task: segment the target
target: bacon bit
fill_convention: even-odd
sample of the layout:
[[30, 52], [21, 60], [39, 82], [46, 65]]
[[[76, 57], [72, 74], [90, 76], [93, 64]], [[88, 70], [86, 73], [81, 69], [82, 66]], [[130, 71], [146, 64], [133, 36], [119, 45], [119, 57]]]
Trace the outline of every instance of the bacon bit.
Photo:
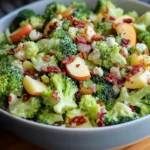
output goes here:
[[81, 64], [76, 64], [77, 69], [80, 65]]
[[97, 101], [97, 105], [98, 103], [101, 107], [104, 106], [104, 102], [100, 101]]
[[49, 30], [50, 29], [47, 33], [49, 34], [58, 27], [59, 27], [59, 26], [58, 22], [53, 23], [55, 24], [49, 26]]
[[30, 76], [34, 76], [35, 74], [36, 73], [32, 70], [28, 70], [24, 71], [24, 74]]
[[132, 111], [133, 113], [134, 111], [134, 106], [133, 105], [129, 105], [129, 106]]
[[79, 55], [82, 59], [86, 59], [87, 58], [87, 54], [84, 52], [80, 52]]
[[61, 61], [62, 64], [69, 64], [73, 62], [76, 58], [76, 56], [70, 56], [66, 58]]
[[90, 73], [93, 77], [95, 75], [93, 70], [90, 70]]
[[126, 18], [122, 20], [124, 21], [122, 22], [127, 23], [132, 23], [134, 21], [130, 18]]
[[71, 21], [72, 23], [74, 19], [71, 15], [66, 18]]
[[12, 50], [7, 50], [7, 54], [12, 55], [14, 55], [14, 51]]
[[58, 92], [57, 91], [53, 91], [52, 96], [55, 100], [56, 99], [57, 102], [60, 102], [60, 97], [58, 96]]
[[123, 38], [122, 40], [122, 44], [121, 42], [122, 47], [127, 47], [127, 46], [130, 42], [131, 41]]
[[75, 40], [77, 44], [78, 43], [82, 43], [87, 44], [87, 41], [85, 37], [81, 36], [77, 36]]
[[111, 73], [109, 73], [108, 76], [104, 77], [104, 79], [108, 82], [115, 83], [116, 79], [116, 77]]
[[91, 39], [93, 41], [104, 41], [105, 39], [105, 37], [98, 35], [93, 35]]
[[12, 96], [10, 95], [8, 95], [8, 101], [11, 102], [12, 100]]
[[79, 20], [73, 19], [72, 25], [78, 28], [82, 28], [86, 25], [85, 24], [83, 21]]
[[49, 62], [50, 62], [50, 57], [49, 59], [48, 55], [44, 54], [43, 59], [44, 61]]
[[23, 95], [23, 101], [25, 102], [29, 100], [30, 96], [29, 94], [25, 93]]
[[109, 16], [109, 20], [113, 20], [112, 21], [116, 20], [116, 18], [112, 16]]
[[56, 54], [56, 52], [55, 51], [51, 51], [50, 54], [50, 56], [52, 56]]
[[54, 66], [48, 66], [47, 68], [47, 72], [58, 73], [62, 72], [61, 71], [58, 67]]
[[79, 116], [75, 116], [74, 118], [70, 119], [69, 120], [69, 124], [72, 126], [74, 124], [77, 126], [81, 125], [87, 122], [88, 121], [86, 117], [83, 115]]

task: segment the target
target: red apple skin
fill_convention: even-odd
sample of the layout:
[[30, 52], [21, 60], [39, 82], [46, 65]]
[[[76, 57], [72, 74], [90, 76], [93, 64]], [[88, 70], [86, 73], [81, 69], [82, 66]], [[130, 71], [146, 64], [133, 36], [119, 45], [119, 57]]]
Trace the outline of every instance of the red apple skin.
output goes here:
[[13, 42], [14, 43], [20, 42], [23, 38], [23, 37], [28, 35], [31, 31], [32, 30], [32, 26], [29, 24], [25, 25], [25, 26], [20, 28], [14, 32], [9, 36], [10, 38]]

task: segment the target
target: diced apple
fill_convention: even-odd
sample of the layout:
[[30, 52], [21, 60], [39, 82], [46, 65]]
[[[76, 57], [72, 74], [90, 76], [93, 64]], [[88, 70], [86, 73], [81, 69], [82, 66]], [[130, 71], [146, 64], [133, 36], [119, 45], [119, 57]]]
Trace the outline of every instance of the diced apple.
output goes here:
[[69, 75], [73, 78], [77, 80], [86, 80], [90, 78], [91, 76], [90, 77], [90, 72], [87, 65], [86, 65], [84, 60], [80, 57], [76, 57], [76, 58], [72, 63], [68, 64], [66, 64], [66, 70]]
[[134, 18], [131, 17], [127, 15], [122, 15], [124, 16], [119, 17], [113, 22], [115, 25], [120, 23], [124, 23], [127, 19], [130, 19], [132, 24], [133, 21], [134, 23]]
[[142, 64], [142, 63], [146, 66], [150, 64], [150, 57], [146, 55], [143, 55], [135, 53], [131, 55], [130, 61], [130, 65], [133, 66], [137, 65]]
[[20, 28], [14, 32], [9, 36], [11, 40], [15, 43], [19, 42], [24, 38], [22, 37], [26, 36], [31, 32], [32, 28], [30, 24], [29, 24], [25, 25], [25, 26]]
[[143, 71], [145, 72], [140, 72], [136, 74], [131, 77], [130, 76], [130, 80], [125, 82], [124, 85], [126, 87], [130, 89], [138, 89], [142, 88], [146, 86], [148, 81], [150, 78], [150, 72], [147, 70]]
[[35, 95], [33, 96], [41, 95], [39, 94], [47, 89], [47, 87], [44, 83], [31, 78], [31, 77], [26, 75], [24, 78], [23, 83], [23, 85], [25, 89], [30, 95]]
[[135, 46], [137, 41], [137, 37], [136, 32], [134, 28], [131, 24], [125, 23], [121, 23], [116, 25], [115, 24], [114, 28], [116, 31], [118, 35], [125, 39], [130, 41], [129, 46]]

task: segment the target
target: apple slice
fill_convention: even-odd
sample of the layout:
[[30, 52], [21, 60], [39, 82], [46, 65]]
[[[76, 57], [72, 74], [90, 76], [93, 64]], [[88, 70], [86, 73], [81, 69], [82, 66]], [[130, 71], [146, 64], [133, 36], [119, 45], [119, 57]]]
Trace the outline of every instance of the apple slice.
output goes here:
[[47, 89], [47, 87], [44, 83], [31, 78], [31, 77], [27, 75], [24, 77], [23, 84], [23, 85], [25, 89], [30, 95], [35, 95], [33, 96], [41, 95], [39, 94]]
[[23, 37], [28, 35], [31, 31], [32, 30], [32, 26], [29, 24], [25, 25], [25, 26], [20, 28], [14, 32], [9, 36], [11, 40], [15, 43], [20, 42], [23, 38]]
[[131, 46], [135, 46], [136, 44], [137, 37], [136, 32], [134, 28], [131, 24], [125, 23], [120, 23], [116, 25], [115, 24], [114, 28], [116, 31], [118, 35], [125, 39], [130, 41], [131, 42], [127, 45]]
[[117, 18], [113, 23], [116, 25], [117, 24], [126, 22], [127, 23], [126, 21], [128, 20], [132, 21], [128, 23], [130, 23], [134, 22], [134, 18], [131, 17], [127, 15], [123, 15], [123, 16]]
[[72, 62], [70, 64], [66, 64], [66, 70], [69, 75], [73, 78], [77, 80], [86, 80], [90, 78], [91, 76], [90, 77], [90, 72], [87, 65], [86, 65], [84, 60], [80, 57], [76, 57], [76, 59]]

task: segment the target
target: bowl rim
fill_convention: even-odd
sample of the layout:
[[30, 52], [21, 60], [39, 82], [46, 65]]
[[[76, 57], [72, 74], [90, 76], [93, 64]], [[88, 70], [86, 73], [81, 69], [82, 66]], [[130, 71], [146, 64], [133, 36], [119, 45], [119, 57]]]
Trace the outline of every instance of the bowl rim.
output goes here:
[[[109, 126], [100, 127], [86, 128], [70, 128], [66, 127], [58, 126], [49, 125], [40, 123], [30, 120], [29, 120], [15, 116], [11, 114], [5, 110], [0, 109], [0, 115], [2, 114], [6, 116], [11, 118], [12, 119], [23, 123], [28, 125], [40, 128], [50, 129], [65, 132], [65, 131], [70, 132], [84, 132], [103, 131], [107, 131], [109, 130], [121, 128], [125, 128], [132, 125], [139, 123], [145, 120], [150, 119], [150, 114], [141, 118], [128, 122], [120, 124]], [[50, 1], [48, 0], [43, 0], [45, 1], [41, 1], [33, 2], [17, 9], [13, 11], [9, 14], [8, 14], [0, 19], [0, 23], [3, 22], [12, 17], [20, 11], [26, 8], [31, 7], [37, 4], [42, 4], [43, 2], [47, 3]], [[144, 7], [149, 7], [150, 9], [150, 5], [140, 1], [136, 0], [126, 0], [126, 2], [131, 2], [136, 3]], [[55, 1], [57, 0], [53, 0], [51, 1]]]

